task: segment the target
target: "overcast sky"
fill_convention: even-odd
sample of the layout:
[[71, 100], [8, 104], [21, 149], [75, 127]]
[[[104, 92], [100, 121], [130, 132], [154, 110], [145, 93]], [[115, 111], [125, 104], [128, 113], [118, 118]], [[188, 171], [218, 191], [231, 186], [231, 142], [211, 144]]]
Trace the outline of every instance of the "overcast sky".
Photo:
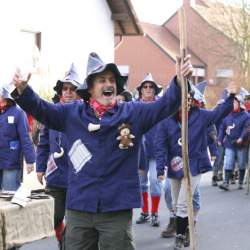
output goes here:
[[180, 0], [131, 0], [135, 9], [137, 15], [140, 21], [152, 23], [157, 24], [161, 24], [177, 10], [178, 6], [179, 5], [180, 5], [182, 1]]
[[[178, 7], [182, 4], [183, 0], [131, 0], [137, 15], [140, 21], [157, 24], [162, 24], [176, 11]], [[220, 0], [218, 1], [223, 1], [225, 3], [231, 3], [240, 2], [243, 0]], [[250, 0], [244, 0], [247, 1], [249, 5], [250, 4]]]

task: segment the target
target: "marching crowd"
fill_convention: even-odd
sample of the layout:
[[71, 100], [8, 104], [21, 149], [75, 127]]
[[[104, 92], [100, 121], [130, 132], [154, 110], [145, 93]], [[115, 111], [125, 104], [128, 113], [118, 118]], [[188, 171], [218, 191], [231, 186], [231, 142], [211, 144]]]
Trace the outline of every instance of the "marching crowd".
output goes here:
[[[105, 64], [96, 53], [90, 53], [88, 62], [86, 78], [82, 84], [73, 63], [65, 77], [57, 81], [54, 87], [55, 93], [52, 103], [42, 100], [21, 77], [21, 72], [17, 69], [12, 81], [16, 89], [10, 93], [8, 84], [3, 86], [0, 93], [0, 189], [15, 191], [20, 186], [24, 157], [28, 174], [32, 172], [36, 163], [37, 180], [42, 184], [45, 178], [46, 190], [55, 200], [54, 227], [59, 249], [74, 250], [126, 250], [135, 249], [132, 232], [132, 208], [141, 208], [140, 217], [135, 219], [137, 224], [150, 222], [151, 227], [158, 227], [160, 222], [158, 209], [161, 197], [165, 198], [167, 208], [170, 215], [169, 222], [162, 234], [163, 238], [176, 237], [173, 249], [179, 250], [189, 245], [189, 234], [186, 193], [185, 189], [181, 148], [182, 144], [181, 137], [181, 93], [180, 80], [181, 76], [188, 77], [192, 74], [193, 68], [188, 55], [182, 65], [179, 59], [176, 64], [176, 73], [165, 92], [154, 80], [149, 72], [137, 87], [138, 97], [135, 101], [133, 95], [125, 89], [127, 77], [120, 74], [118, 67], [112, 63]], [[224, 168], [224, 179], [218, 187], [226, 191], [230, 190], [230, 185], [238, 172], [238, 188], [243, 189], [249, 154], [250, 114], [250, 93], [242, 88], [239, 90], [237, 84], [231, 80], [221, 99], [213, 110], [207, 110], [204, 94], [207, 81], [194, 85], [188, 80], [188, 127], [189, 161], [195, 225], [201, 205], [199, 186], [202, 174], [213, 170], [212, 185], [216, 187]], [[30, 135], [27, 115], [42, 124], [39, 134], [39, 138], [35, 151]]]

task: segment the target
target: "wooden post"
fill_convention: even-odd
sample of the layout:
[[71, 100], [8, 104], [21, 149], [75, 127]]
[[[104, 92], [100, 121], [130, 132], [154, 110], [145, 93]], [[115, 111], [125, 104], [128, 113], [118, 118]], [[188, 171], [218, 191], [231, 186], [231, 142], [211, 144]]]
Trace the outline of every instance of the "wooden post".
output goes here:
[[[184, 179], [186, 188], [186, 192], [188, 212], [189, 229], [190, 237], [190, 249], [195, 250], [194, 224], [193, 213], [192, 193], [190, 175], [189, 165], [188, 150], [188, 91], [187, 78], [182, 76], [181, 75], [182, 98], [182, 124], [181, 128], [182, 142], [182, 157], [183, 161]], [[184, 59], [186, 56], [187, 42], [186, 20], [184, 7], [182, 6], [178, 12], [179, 21], [180, 41], [180, 49], [181, 63], [184, 64]]]
[[248, 163], [247, 172], [247, 190], [246, 194], [249, 195], [250, 187], [250, 162]]

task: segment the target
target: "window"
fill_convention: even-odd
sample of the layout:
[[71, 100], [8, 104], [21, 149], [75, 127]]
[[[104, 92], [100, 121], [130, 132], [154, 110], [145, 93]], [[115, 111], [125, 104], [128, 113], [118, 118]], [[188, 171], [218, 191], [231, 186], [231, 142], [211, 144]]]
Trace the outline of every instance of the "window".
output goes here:
[[216, 73], [216, 77], [219, 78], [229, 78], [233, 77], [234, 73], [232, 69], [217, 69]]
[[194, 67], [193, 76], [201, 77], [205, 77], [205, 69], [203, 68]]

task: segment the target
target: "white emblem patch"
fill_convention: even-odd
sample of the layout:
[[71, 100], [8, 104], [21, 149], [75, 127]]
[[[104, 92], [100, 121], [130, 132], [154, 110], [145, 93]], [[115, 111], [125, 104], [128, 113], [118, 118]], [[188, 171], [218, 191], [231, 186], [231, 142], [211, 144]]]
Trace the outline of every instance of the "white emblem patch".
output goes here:
[[171, 165], [172, 170], [176, 172], [182, 169], [183, 167], [183, 162], [181, 157], [179, 156], [177, 156], [173, 158], [170, 163]]
[[8, 122], [9, 124], [13, 124], [14, 122], [14, 116], [8, 116]]
[[74, 168], [76, 171], [77, 174], [92, 157], [91, 153], [90, 153], [86, 147], [81, 141], [80, 139], [76, 141], [75, 141], [71, 148], [69, 152], [69, 156]]
[[231, 130], [235, 128], [235, 124], [233, 122], [233, 125], [227, 127], [226, 132], [227, 135], [230, 135]]
[[100, 124], [96, 124], [90, 123], [88, 125], [88, 130], [89, 132], [93, 132], [99, 130], [100, 128]]
[[47, 166], [46, 172], [45, 173], [45, 177], [49, 176], [51, 173], [55, 172], [58, 168], [54, 160], [53, 154], [51, 154], [48, 161]]

